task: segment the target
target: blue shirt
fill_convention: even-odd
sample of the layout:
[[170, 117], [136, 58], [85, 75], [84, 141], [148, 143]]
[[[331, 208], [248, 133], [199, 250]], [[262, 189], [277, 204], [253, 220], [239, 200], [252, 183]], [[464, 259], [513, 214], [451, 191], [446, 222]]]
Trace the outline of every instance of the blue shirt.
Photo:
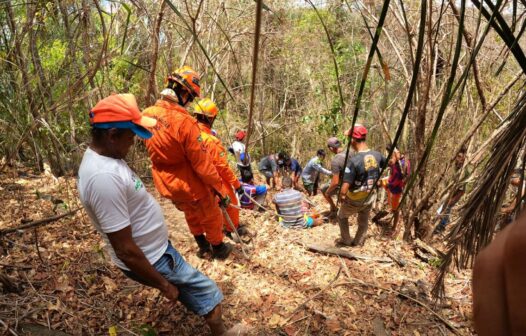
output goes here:
[[290, 165], [286, 166], [286, 170], [295, 173], [296, 175], [300, 175], [302, 172], [302, 168], [298, 161], [296, 159], [292, 158], [290, 160]]

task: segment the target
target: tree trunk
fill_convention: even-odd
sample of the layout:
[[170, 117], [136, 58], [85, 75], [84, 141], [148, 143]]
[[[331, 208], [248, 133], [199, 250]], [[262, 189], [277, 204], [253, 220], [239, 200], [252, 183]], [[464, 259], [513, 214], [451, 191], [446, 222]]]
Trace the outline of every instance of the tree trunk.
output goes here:
[[159, 34], [162, 21], [164, 13], [164, 9], [166, 5], [166, 1], [162, 1], [158, 15], [155, 23], [155, 27], [152, 36], [151, 59], [150, 71], [148, 85], [148, 89], [146, 95], [145, 100], [148, 105], [153, 105], [158, 95], [157, 85], [156, 80], [156, 73], [157, 63], [159, 48]]

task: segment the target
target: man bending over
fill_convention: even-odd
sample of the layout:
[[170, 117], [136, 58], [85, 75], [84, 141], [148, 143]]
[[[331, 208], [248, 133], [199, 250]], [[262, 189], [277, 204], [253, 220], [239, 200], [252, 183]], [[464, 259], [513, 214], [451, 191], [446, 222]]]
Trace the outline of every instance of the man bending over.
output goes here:
[[130, 94], [111, 95], [99, 102], [90, 112], [90, 122], [92, 126], [92, 141], [84, 154], [79, 170], [78, 188], [81, 200], [94, 226], [101, 235], [109, 250], [112, 261], [128, 277], [145, 285], [157, 288], [172, 302], [179, 301], [194, 313], [204, 317], [213, 335], [238, 335], [244, 331], [246, 327], [238, 325], [227, 331], [222, 319], [221, 303], [223, 296], [216, 284], [210, 279], [189, 265], [171, 244], [168, 238], [168, 232], [160, 206], [146, 190], [142, 182], [127, 165], [124, 159], [134, 142], [135, 135], [147, 140], [153, 135], [145, 128], [155, 126], [157, 120], [141, 116], [134, 96]]

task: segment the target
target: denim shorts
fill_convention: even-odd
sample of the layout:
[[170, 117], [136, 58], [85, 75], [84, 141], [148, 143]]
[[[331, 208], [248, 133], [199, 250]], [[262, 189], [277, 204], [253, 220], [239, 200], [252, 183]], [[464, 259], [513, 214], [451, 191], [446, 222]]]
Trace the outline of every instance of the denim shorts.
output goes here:
[[[211, 312], [223, 299], [223, 295], [213, 280], [204, 275], [187, 263], [174, 247], [169, 243], [166, 251], [162, 256], [153, 266], [161, 275], [178, 288], [179, 292], [178, 300], [186, 307], [198, 315], [203, 316]], [[132, 272], [123, 270], [126, 276], [149, 287], [148, 283]]]

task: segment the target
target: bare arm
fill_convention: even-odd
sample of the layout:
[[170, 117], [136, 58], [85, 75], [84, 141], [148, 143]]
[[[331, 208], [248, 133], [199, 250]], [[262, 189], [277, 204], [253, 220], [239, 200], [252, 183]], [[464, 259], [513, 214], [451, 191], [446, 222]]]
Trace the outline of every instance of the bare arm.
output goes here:
[[339, 181], [339, 176], [336, 174], [334, 174], [331, 179], [330, 185], [326, 192], [326, 194], [330, 195], [332, 191], [333, 191], [338, 187]]
[[274, 199], [272, 202], [274, 205], [276, 209], [276, 211], [279, 215], [280, 213], [279, 207], [278, 205], [275, 201]]
[[504, 263], [505, 285], [508, 317], [508, 321], [510, 329], [512, 335], [526, 335], [526, 307], [523, 302], [526, 302], [526, 265], [524, 261], [524, 255], [526, 255], [526, 214], [524, 211], [519, 218], [510, 228], [504, 249]]
[[315, 162], [312, 167], [317, 171], [320, 173], [331, 176], [332, 174], [333, 173], [329, 170], [325, 168], [320, 164], [322, 163]]
[[149, 285], [158, 289], [171, 301], [176, 302], [179, 293], [177, 287], [172, 284], [163, 277], [148, 261], [144, 254], [132, 239], [131, 227], [128, 226], [123, 229], [112, 233], [107, 233], [110, 242], [117, 256], [132, 272], [136, 274]]
[[473, 295], [473, 315], [475, 330], [479, 336], [505, 335], [509, 335], [509, 326], [507, 320], [507, 314], [504, 269], [504, 248], [511, 226], [509, 226], [501, 232], [490, 245], [480, 252], [475, 261], [473, 272], [473, 281], [472, 285]]
[[350, 184], [348, 182], [344, 182], [342, 185], [341, 191], [340, 192], [340, 196], [341, 200], [345, 200], [347, 198], [347, 194], [349, 190]]

